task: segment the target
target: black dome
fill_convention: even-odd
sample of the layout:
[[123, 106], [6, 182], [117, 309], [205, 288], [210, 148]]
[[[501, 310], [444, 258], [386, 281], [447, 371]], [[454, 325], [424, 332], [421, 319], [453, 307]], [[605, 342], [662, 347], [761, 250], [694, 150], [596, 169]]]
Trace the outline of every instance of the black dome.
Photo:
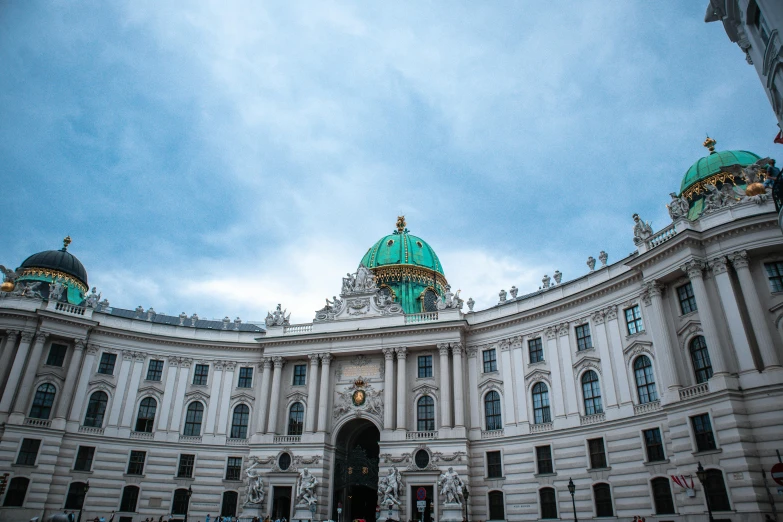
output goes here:
[[37, 253], [30, 256], [21, 263], [20, 269], [25, 269], [42, 268], [46, 269], [57, 270], [72, 276], [87, 286], [87, 273], [84, 267], [80, 261], [65, 249], [53, 250]]

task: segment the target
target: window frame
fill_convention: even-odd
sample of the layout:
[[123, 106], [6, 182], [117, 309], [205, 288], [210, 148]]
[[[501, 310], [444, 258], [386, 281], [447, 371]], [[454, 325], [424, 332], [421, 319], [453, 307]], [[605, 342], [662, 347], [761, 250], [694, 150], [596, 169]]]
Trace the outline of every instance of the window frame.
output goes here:
[[[177, 487], [172, 494], [171, 506], [170, 511], [173, 516], [177, 516], [184, 515], [189, 511], [189, 499], [187, 495], [188, 490], [187, 488]], [[184, 507], [182, 507], [182, 511], [175, 512], [175, 508], [179, 509], [181, 503], [184, 503]], [[182, 492], [179, 496], [177, 495]]]
[[[494, 520], [506, 520], [505, 495], [503, 491], [498, 489], [494, 489], [487, 491], [487, 512], [488, 516], [487, 521]], [[497, 509], [498, 504], [502, 510], [502, 517], [492, 517], [492, 515], [498, 513], [493, 513], [493, 507]], [[501, 502], [493, 504], [493, 498], [497, 498], [499, 495]]]
[[[138, 433], [140, 432], [149, 433], [153, 433], [157, 412], [157, 408], [158, 402], [156, 398], [151, 396], [143, 397], [137, 409], [137, 413], [136, 422], [134, 426], [134, 431]], [[150, 405], [144, 403], [151, 400], [154, 404], [152, 407], [152, 413], [151, 417], [149, 416], [150, 412]], [[140, 421], [146, 424], [141, 426], [143, 429], [139, 430]], [[142, 408], [145, 408], [145, 417], [142, 417]]]
[[[643, 446], [645, 450], [645, 463], [653, 464], [667, 461], [667, 456], [665, 445], [665, 441], [663, 436], [663, 432], [660, 426], [656, 426], [640, 430]], [[651, 444], [646, 433], [657, 431], [658, 441]], [[652, 459], [650, 448], [654, 448], [659, 446], [660, 456], [661, 458]]]
[[[533, 409], [533, 424], [547, 424], [552, 422], [552, 418], [551, 403], [549, 397], [549, 385], [543, 381], [538, 381], [531, 386], [531, 406]], [[541, 407], [536, 407], [536, 397], [537, 393], [541, 398]], [[537, 392], [536, 389], [540, 386], [543, 386], [543, 392]], [[538, 413], [540, 410], [541, 416], [540, 421]]]
[[[533, 339], [528, 339], [528, 353], [530, 364], [533, 364], [546, 361], [545, 360], [543, 349], [543, 337], [537, 337]], [[534, 353], [536, 357], [534, 361]]]
[[295, 364], [293, 368], [292, 386], [305, 386], [307, 383], [307, 364]]
[[583, 351], [595, 348], [594, 347], [592, 341], [590, 325], [589, 323], [585, 323], [580, 325], [575, 326], [575, 334], [577, 345], [577, 351]]
[[[72, 466], [72, 471], [81, 472], [91, 472], [94, 461], [97, 448], [96, 446], [78, 445], [75, 457]], [[89, 449], [93, 450], [89, 456], [89, 460], [79, 458], [82, 448]], [[88, 462], [88, 465], [86, 469], [80, 469], [76, 466], [81, 462]]]
[[[720, 450], [711, 417], [709, 411], [698, 415], [689, 416], [689, 420], [694, 448], [694, 453], [713, 451]], [[697, 419], [706, 420], [709, 426], [709, 432], [703, 431], [697, 432]], [[702, 448], [700, 442], [704, 438], [711, 442], [711, 447]]]
[[[417, 429], [416, 431], [421, 432], [436, 431], [437, 429], [435, 409], [435, 399], [430, 395], [422, 395], [416, 399], [416, 425]], [[431, 417], [422, 417], [421, 413], [423, 407], [425, 414], [432, 413]], [[426, 398], [431, 402], [428, 404], [421, 404]], [[431, 421], [431, 430], [429, 427]], [[421, 429], [423, 424], [424, 429]]]
[[[33, 418], [46, 420], [50, 419], [55, 399], [58, 391], [56, 386], [49, 382], [41, 382], [36, 389], [30, 409], [27, 416]], [[45, 391], [41, 393], [41, 388], [45, 387], [50, 387]], [[39, 398], [41, 402], [39, 405]]]
[[693, 290], [692, 283], [689, 281], [684, 284], [677, 287], [676, 290], [676, 295], [680, 307], [681, 315], [686, 315], [698, 311], [698, 307], [695, 298]]
[[109, 352], [102, 352], [101, 356], [99, 360], [98, 368], [96, 373], [104, 375], [114, 375], [114, 371], [116, 368], [117, 354]]
[[[301, 401], [295, 401], [288, 407], [288, 411], [286, 429], [286, 434], [290, 436], [301, 436], [304, 432], [304, 423], [306, 408], [305, 404]], [[298, 406], [297, 411], [293, 409]], [[302, 411], [298, 411], [300, 407]]]
[[[536, 466], [536, 475], [555, 475], [556, 473], [554, 463], [553, 453], [551, 444], [548, 444], [540, 446], [535, 446], [534, 450]], [[541, 452], [540, 450], [546, 449], [548, 453], [548, 458], [542, 458]], [[542, 463], [544, 463], [548, 461], [549, 469], [542, 469]]]
[[[229, 434], [231, 439], [248, 439], [251, 415], [251, 409], [246, 403], [237, 403], [232, 410], [231, 430]], [[238, 412], [236, 411], [241, 408], [245, 408], [246, 412]], [[240, 424], [237, 424], [237, 415], [239, 415]]]
[[[23, 437], [20, 442], [14, 462], [15, 466], [35, 467], [40, 454], [43, 440], [42, 439]], [[33, 448], [26, 447], [26, 443], [36, 443], [34, 453], [30, 450]]]
[[131, 450], [128, 457], [128, 461], [125, 474], [133, 476], [144, 476], [144, 471], [146, 464], [146, 460], [147, 452], [139, 450]]
[[[637, 395], [638, 404], [646, 404], [658, 401], [660, 398], [658, 395], [653, 364], [649, 355], [644, 353], [637, 356], [632, 363], [632, 368]], [[637, 362], [643, 359], [647, 361], [647, 365], [637, 368]], [[640, 385], [640, 376], [638, 372], [642, 372], [644, 383]], [[642, 388], [645, 393], [644, 400], [641, 393]], [[651, 375], [652, 380], [649, 379]]]
[[723, 497], [725, 497], [725, 501], [727, 509], [720, 509], [725, 506], [716, 506], [713, 497], [716, 497], [716, 484], [712, 483], [706, 487], [710, 494], [710, 498], [708, 501], [707, 494], [704, 495], [705, 503], [709, 502], [710, 509], [714, 512], [728, 512], [732, 510], [732, 503], [726, 483], [726, 479], [723, 470], [715, 467], [704, 469], [707, 475], [706, 482], [714, 481], [714, 477], [719, 477], [721, 482]]
[[[148, 364], [147, 373], [144, 380], [156, 382], [161, 382], [162, 378], [163, 370], [165, 366], [165, 361], [158, 359], [149, 359]], [[153, 363], [155, 363], [155, 368], [152, 367]], [[153, 378], [156, 374], [158, 378]], [[160, 364], [158, 369], [158, 363]]]
[[[551, 485], [544, 485], [538, 488], [539, 517], [542, 520], [546, 520], [559, 519], [558, 512], [558, 505], [557, 490]], [[548, 501], [547, 505], [549, 509], [554, 509], [554, 516], [550, 513], [545, 513], [545, 503], [542, 494], [544, 490], [551, 490], [553, 497], [551, 501], [551, 505]]]
[[[243, 457], [231, 456], [227, 456], [226, 462], [226, 466], [224, 476], [224, 480], [229, 481], [241, 481], [242, 479], [241, 474], [243, 461]], [[238, 460], [238, 465], [232, 465], [232, 460]], [[236, 471], [235, 477], [233, 472]]]
[[[23, 507], [27, 498], [27, 493], [29, 493], [32, 482], [31, 478], [24, 476], [9, 477], [7, 489], [4, 497], [2, 507]], [[13, 486], [18, 483], [24, 483], [24, 488], [18, 488], [14, 489]], [[20, 490], [22, 491], [21, 498], [17, 498]]]
[[[606, 443], [605, 438], [602, 436], [588, 439], [585, 440], [588, 460], [588, 471], [611, 469], [608, 460], [608, 454], [606, 450]], [[600, 446], [601, 452], [599, 453], [593, 446], [597, 444], [600, 440]], [[600, 459], [597, 463], [594, 459], [594, 455], [596, 459]], [[596, 464], [603, 464], [603, 466], [596, 466]]]
[[[196, 462], [196, 454], [180, 453], [178, 459], [176, 471], [175, 478], [186, 478], [190, 479], [194, 478], [194, 473]], [[183, 457], [192, 457], [192, 461], [188, 464], [183, 462]], [[189, 468], [189, 475], [182, 473], [183, 469], [187, 471]]]
[[489, 348], [482, 351], [482, 367], [483, 373], [493, 373], [497, 372], [497, 353], [495, 348]]
[[196, 364], [194, 368], [193, 378], [192, 381], [192, 385], [199, 386], [204, 386], [208, 385], [209, 375], [210, 373], [209, 368], [209, 364]]
[[[584, 414], [586, 416], [603, 414], [604, 410], [602, 404], [602, 391], [599, 377], [597, 372], [593, 370], [587, 370], [581, 374], [579, 381], [582, 391]], [[595, 378], [588, 381], [584, 379], [591, 375]], [[589, 398], [585, 388], [588, 385], [590, 394]]]
[[[598, 482], [591, 485], [591, 491], [593, 498], [594, 513], [596, 518], [615, 517], [616, 512], [614, 508], [612, 489], [611, 484], [607, 482]], [[600, 486], [605, 486], [605, 488], [608, 493], [608, 503], [611, 510], [611, 514], [599, 514], [599, 501], [596, 488]], [[602, 499], [602, 502], [606, 502], [606, 499]]]
[[[123, 487], [119, 505], [117, 512], [122, 513], [137, 513], [139, 507], [138, 505], [140, 497], [141, 489], [138, 485], [132, 484], [127, 484]], [[126, 492], [130, 491], [135, 491], [135, 497], [133, 500], [132, 510], [127, 509], [123, 509], [123, 507], [131, 507], [126, 505]]]
[[[90, 393], [88, 399], [85, 413], [83, 419], [83, 426], [88, 427], [103, 428], [104, 421], [106, 420], [106, 414], [109, 408], [109, 394], [103, 390], [97, 389]], [[92, 398], [99, 393], [105, 397], [105, 401], [96, 401], [97, 404], [104, 404], [101, 412], [99, 408], [95, 411], [91, 411]], [[87, 419], [91, 419], [89, 423]]]
[[[638, 334], [644, 332], [644, 324], [641, 312], [641, 308], [639, 304], [635, 304], [623, 310], [623, 315], [625, 319], [627, 331], [629, 336]], [[631, 317], [629, 317], [629, 312], [631, 312]], [[632, 329], [632, 324], [633, 326], [633, 332]]]
[[[252, 366], [244, 366], [239, 368], [237, 386], [237, 388], [241, 388], [248, 389], [253, 387], [253, 380], [254, 374]], [[246, 375], [242, 375], [244, 371]]]
[[[83, 509], [86, 496], [85, 485], [86, 487], [86, 481], [76, 479], [68, 484], [68, 488], [66, 492], [63, 509], [68, 510], [79, 510]], [[81, 492], [73, 491], [74, 486], [81, 487]], [[74, 502], [70, 501], [74, 500]]]
[[[501, 450], [491, 450], [485, 452], [485, 477], [488, 479], [500, 479], [504, 478], [503, 459], [503, 454]], [[491, 454], [493, 459], [496, 455], [498, 460], [497, 462], [490, 462], [490, 456]]]
[[[183, 432], [182, 431], [183, 436], [190, 436], [197, 437], [202, 436], [202, 432], [205, 408], [203, 403], [199, 400], [195, 400], [186, 405], [186, 413], [184, 421]], [[201, 407], [200, 411], [195, 411], [197, 405]], [[191, 408], [194, 408], [193, 414], [193, 418], [191, 418]], [[197, 433], [194, 433], [196, 425], [198, 426]], [[196, 414], [199, 414], [198, 420], [195, 420]]]
[[[485, 427], [486, 431], [497, 431], [503, 429], [502, 410], [502, 403], [500, 393], [495, 390], [488, 390], [482, 398], [482, 404], [484, 405]], [[493, 411], [489, 412], [490, 404]], [[492, 399], [488, 398], [493, 394], [494, 394]]]
[[[64, 367], [65, 360], [67, 356], [69, 346], [65, 344], [57, 342], [52, 342], [49, 347], [49, 350], [45, 364], [47, 366], [60, 367], [60, 368]], [[55, 347], [62, 348], [62, 353], [53, 353]], [[52, 361], [54, 355], [55, 360]]]
[[[652, 506], [656, 516], [667, 515], [676, 515], [677, 513], [676, 504], [674, 500], [674, 494], [671, 487], [671, 481], [668, 477], [662, 476], [655, 476], [650, 478], [649, 483], [651, 499], [652, 499]], [[656, 490], [656, 483], [661, 485], [662, 481], [666, 481], [668, 492], [668, 500], [671, 507], [671, 511], [662, 511], [658, 501], [661, 497]]]
[[764, 266], [771, 293], [776, 293], [783, 292], [783, 261], [775, 261], [764, 263]]
[[[707, 383], [714, 373], [709, 352], [709, 348], [703, 335], [696, 335], [688, 341], [688, 351], [693, 370], [694, 377], [697, 384]], [[701, 346], [696, 346], [698, 344]]]
[[[419, 355], [417, 358], [417, 378], [432, 378], [434, 374], [433, 361], [433, 356], [430, 354], [426, 355]], [[423, 366], [422, 362], [426, 363]]]

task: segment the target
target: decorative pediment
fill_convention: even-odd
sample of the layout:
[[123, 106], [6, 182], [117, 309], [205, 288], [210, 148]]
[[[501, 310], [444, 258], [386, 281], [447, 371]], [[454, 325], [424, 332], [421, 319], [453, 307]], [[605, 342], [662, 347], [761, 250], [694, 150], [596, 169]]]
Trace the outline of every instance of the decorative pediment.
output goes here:
[[246, 401], [251, 402], [255, 400], [255, 397], [245, 391], [237, 392], [231, 395], [230, 399], [232, 402], [237, 400], [242, 401]]
[[290, 404], [296, 402], [302, 402], [307, 403], [307, 394], [297, 390], [290, 393], [286, 395], [287, 402]]
[[59, 381], [64, 381], [64, 377], [61, 374], [61, 372], [54, 371], [52, 370], [46, 369], [36, 374], [36, 379], [40, 380], [53, 379]]
[[200, 390], [193, 390], [185, 394], [186, 401], [196, 400], [208, 401], [210, 397], [208, 394]]
[[488, 388], [503, 389], [503, 381], [492, 377], [488, 377], [481, 382], [478, 387], [481, 390]]
[[644, 354], [652, 357], [653, 354], [652, 343], [644, 341], [636, 341], [629, 345], [624, 351], [624, 355], [627, 363], [635, 358], [639, 355]]
[[88, 383], [88, 387], [98, 386], [102, 386], [112, 390], [116, 388], [116, 386], [112, 379], [104, 377], [99, 377], [91, 379]]
[[680, 336], [698, 332], [698, 331], [702, 331], [701, 323], [698, 320], [690, 319], [682, 326], [677, 330], [677, 335]]
[[414, 397], [420, 394], [424, 395], [426, 394], [437, 395], [438, 387], [432, 384], [426, 383], [427, 382], [420, 384], [412, 389]]
[[538, 381], [546, 381], [551, 387], [551, 376], [550, 371], [538, 368], [528, 373], [525, 377], [525, 382], [528, 387], [532, 384]]
[[138, 388], [138, 395], [151, 395], [160, 400], [163, 395], [163, 391], [159, 389], [155, 386], [149, 385]]
[[573, 368], [574, 370], [574, 375], [576, 376], [584, 370], [589, 369], [595, 370], [600, 375], [602, 374], [601, 367], [601, 362], [599, 358], [595, 357], [585, 357], [576, 363]]
[[375, 390], [371, 384], [363, 378], [359, 377], [344, 391], [336, 391], [337, 398], [336, 398], [333, 410], [333, 418], [336, 420], [346, 415], [352, 414], [358, 418], [364, 415], [374, 416], [381, 418], [383, 414], [384, 403], [383, 398], [383, 392], [379, 390]]

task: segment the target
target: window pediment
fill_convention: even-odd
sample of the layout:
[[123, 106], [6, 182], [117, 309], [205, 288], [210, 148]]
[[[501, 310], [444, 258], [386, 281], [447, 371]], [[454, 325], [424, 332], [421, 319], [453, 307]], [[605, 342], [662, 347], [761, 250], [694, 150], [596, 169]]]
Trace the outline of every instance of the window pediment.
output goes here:
[[702, 330], [701, 323], [698, 321], [692, 319], [689, 320], [681, 327], [676, 332], [679, 337], [686, 333], [694, 333]]
[[439, 389], [438, 387], [428, 383], [422, 383], [412, 389], [413, 395], [423, 394], [421, 395], [427, 394], [431, 394], [435, 395]]
[[252, 395], [244, 391], [242, 392], [232, 394], [230, 398], [232, 402], [233, 401], [238, 400], [250, 401], [254, 401], [256, 399]]
[[88, 383], [88, 387], [98, 386], [102, 386], [113, 390], [116, 386], [112, 379], [109, 379], [105, 377], [96, 377], [98, 378], [91, 379]]
[[479, 389], [483, 390], [490, 387], [498, 389], [503, 389], [503, 381], [492, 377], [488, 377], [483, 380], [479, 385]]
[[206, 402], [209, 400], [209, 395], [200, 390], [193, 390], [185, 394], [186, 401], [196, 400], [200, 400]]

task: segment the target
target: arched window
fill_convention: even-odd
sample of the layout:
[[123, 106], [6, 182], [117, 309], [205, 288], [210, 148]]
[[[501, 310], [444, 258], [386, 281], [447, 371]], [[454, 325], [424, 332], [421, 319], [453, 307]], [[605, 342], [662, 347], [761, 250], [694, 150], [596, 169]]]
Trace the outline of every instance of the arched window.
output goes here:
[[193, 402], [187, 407], [186, 420], [183, 435], [188, 436], [201, 436], [201, 430], [204, 408], [203, 404], [199, 402]]
[[434, 312], [438, 311], [437, 305], [441, 297], [435, 292], [430, 288], [425, 290], [421, 298], [422, 312]]
[[613, 509], [610, 486], [605, 483], [593, 485], [593, 490], [596, 514], [599, 517], [609, 517], [614, 516]]
[[601, 398], [601, 392], [598, 377], [595, 371], [589, 370], [583, 374], [581, 379], [585, 411], [585, 415], [595, 415], [603, 412]]
[[56, 392], [56, 388], [51, 384], [46, 383], [39, 386], [34, 397], [33, 403], [28, 417], [42, 419], [49, 419]]
[[139, 494], [139, 487], [135, 486], [127, 486], [123, 488], [123, 491], [119, 511], [122, 512], [134, 512], [136, 511]]
[[102, 427], [108, 401], [108, 395], [102, 391], [96, 391], [91, 395], [88, 403], [87, 412], [85, 417], [84, 426], [89, 427]]
[[539, 490], [539, 498], [541, 510], [541, 519], [558, 519], [556, 495], [554, 488], [549, 487], [547, 488], [543, 488]]
[[289, 411], [288, 430], [288, 435], [301, 435], [303, 431], [304, 407], [302, 403], [296, 401], [291, 407]]
[[230, 437], [242, 439], [247, 438], [247, 434], [249, 421], [249, 415], [250, 411], [248, 406], [244, 404], [238, 404], [233, 411], [231, 432]]
[[491, 491], [488, 493], [489, 507], [489, 520], [504, 520], [505, 518], [504, 499], [502, 491]]
[[157, 401], [151, 397], [147, 397], [141, 401], [138, 412], [137, 420], [135, 428], [135, 432], [142, 432], [151, 433], [153, 429], [157, 405]]
[[434, 400], [429, 396], [422, 396], [417, 402], [417, 431], [435, 431], [435, 421]]
[[707, 381], [713, 374], [710, 358], [706, 343], [703, 336], [696, 336], [690, 343], [690, 352], [697, 383], [702, 383]]
[[716, 469], [708, 469], [706, 472], [706, 487], [704, 488], [707, 492], [709, 505], [712, 511], [730, 511], [731, 507], [725, 485], [722, 472]]
[[23, 507], [26, 494], [29, 484], [29, 479], [24, 477], [15, 477], [10, 480], [3, 505], [5, 507]]
[[233, 491], [225, 491], [223, 494], [220, 516], [227, 517], [235, 517], [237, 513], [238, 493]]
[[85, 483], [81, 482], [74, 482], [70, 484], [66, 498], [65, 509], [71, 509], [78, 510], [82, 509], [84, 502], [86, 492], [85, 489]]
[[545, 383], [539, 382], [533, 386], [532, 392], [534, 416], [534, 424], [551, 423], [551, 415], [548, 394], [548, 389]]
[[651, 482], [655, 511], [657, 515], [671, 514], [675, 514], [675, 512], [669, 478], [660, 477], [652, 480]]
[[486, 430], [499, 430], [503, 428], [502, 423], [500, 400], [499, 392], [493, 390], [486, 394], [484, 399], [486, 423]]
[[640, 355], [634, 362], [634, 371], [639, 402], [641, 404], [657, 401], [658, 399], [651, 361], [646, 355]]
[[187, 512], [188, 504], [188, 489], [177, 489], [174, 493], [171, 511], [172, 515], [183, 515]]

